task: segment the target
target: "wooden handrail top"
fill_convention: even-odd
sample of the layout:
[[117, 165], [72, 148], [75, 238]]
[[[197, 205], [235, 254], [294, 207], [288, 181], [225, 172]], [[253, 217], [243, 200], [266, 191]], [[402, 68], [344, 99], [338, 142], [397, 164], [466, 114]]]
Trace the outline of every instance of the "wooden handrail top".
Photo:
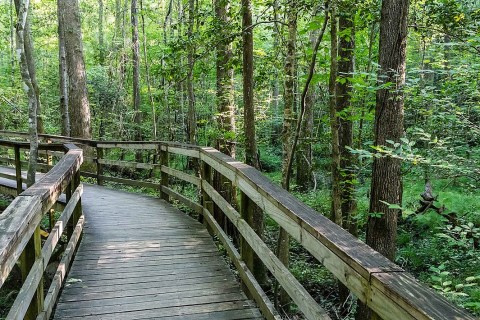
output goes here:
[[[71, 144], [67, 144], [62, 147], [67, 152], [61, 160], [47, 173], [33, 185], [27, 189], [17, 197], [13, 201], [0, 216], [0, 287], [2, 286], [12, 268], [26, 244], [32, 235], [42, 216], [45, 211], [52, 207], [65, 189], [75, 173], [78, 171], [83, 160], [82, 154], [82, 150]], [[52, 146], [56, 149], [55, 145]]]

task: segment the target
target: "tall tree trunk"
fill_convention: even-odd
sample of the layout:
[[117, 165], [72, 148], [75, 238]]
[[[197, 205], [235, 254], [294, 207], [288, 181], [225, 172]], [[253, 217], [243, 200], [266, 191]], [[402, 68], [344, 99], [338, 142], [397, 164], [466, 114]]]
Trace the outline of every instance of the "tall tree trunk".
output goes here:
[[64, 18], [60, 15], [62, 15], [61, 8], [60, 1], [57, 1], [57, 12], [58, 28], [59, 50], [59, 80], [60, 102], [60, 110], [62, 126], [62, 132], [61, 130], [63, 136], [70, 136], [71, 132], [69, 112], [68, 103], [68, 81], [67, 66], [65, 46], [65, 35]]
[[[311, 188], [313, 180], [312, 175], [312, 145], [311, 140], [313, 133], [313, 108], [316, 98], [316, 93], [314, 89], [312, 89], [307, 94], [305, 106], [305, 112], [304, 119], [301, 130], [300, 142], [297, 154], [297, 168], [296, 181], [297, 185], [301, 191], [307, 191]], [[312, 32], [310, 35], [310, 40], [313, 50], [315, 46], [316, 32]]]
[[[243, 57], [243, 90], [244, 112], [245, 155], [245, 163], [259, 169], [260, 167], [256, 141], [255, 122], [255, 116], [253, 88], [254, 65], [253, 56], [253, 36], [252, 15], [251, 0], [242, 0], [242, 27], [243, 31], [242, 35]], [[263, 212], [249, 199], [244, 195], [242, 195], [242, 211], [244, 214], [244, 218], [260, 237], [263, 238], [264, 222]], [[266, 274], [264, 265], [258, 257], [252, 252], [248, 256], [247, 265], [252, 272], [259, 283], [265, 286], [266, 282]], [[243, 252], [248, 251], [248, 244], [242, 243]]]
[[[138, 22], [137, 0], [131, 0], [131, 15], [132, 37], [132, 52], [133, 74], [133, 101], [134, 115], [135, 131], [135, 135], [134, 139], [137, 141], [142, 141], [142, 131], [141, 127], [142, 121], [142, 114], [140, 108], [141, 101], [140, 92], [140, 77], [139, 54]], [[137, 153], [137, 160], [140, 161], [139, 156], [140, 158], [141, 153]]]
[[[35, 183], [36, 167], [38, 155], [38, 143], [37, 120], [37, 106], [38, 101], [37, 92], [34, 87], [30, 71], [32, 67], [34, 72], [34, 62], [28, 60], [33, 58], [32, 51], [33, 51], [32, 42], [28, 33], [29, 29], [29, 20], [28, 16], [29, 6], [29, 1], [15, 0], [17, 15], [16, 45], [22, 80], [24, 83], [24, 88], [28, 97], [28, 114], [30, 149], [27, 177], [27, 186], [31, 186]], [[26, 53], [30, 51], [30, 55]]]
[[65, 28], [65, 48], [69, 83], [68, 98], [69, 112], [71, 128], [71, 135], [74, 137], [79, 137], [88, 139], [91, 138], [91, 123], [90, 110], [86, 80], [86, 76], [84, 59], [80, 16], [78, 0], [62, 0], [58, 2], [61, 12], [60, 16], [63, 20], [63, 25]]
[[356, 208], [354, 178], [355, 180], [354, 163], [354, 159], [347, 147], [353, 148], [353, 121], [351, 120], [352, 112], [351, 98], [353, 86], [349, 78], [353, 77], [354, 67], [354, 41], [355, 37], [354, 24], [354, 9], [352, 4], [347, 4], [341, 8], [342, 13], [339, 17], [339, 29], [338, 66], [338, 77], [336, 89], [336, 105], [337, 114], [343, 115], [338, 118], [339, 124], [339, 135], [340, 169], [341, 171], [340, 178], [342, 209], [342, 227], [355, 235], [356, 233], [356, 223], [354, 219]]
[[11, 66], [10, 64], [11, 70], [11, 78], [12, 88], [15, 84], [15, 45], [16, 47], [15, 40], [15, 35], [14, 14], [14, 1], [10, 0], [9, 12], [10, 20], [10, 42]]
[[[294, 127], [296, 121], [294, 113], [296, 109], [295, 88], [296, 64], [296, 51], [297, 13], [296, 2], [292, 2], [288, 7], [287, 11], [288, 29], [287, 51], [284, 69], [285, 69], [284, 113], [282, 135], [282, 187], [288, 190], [287, 181], [287, 172], [289, 169], [288, 164], [289, 156], [292, 151], [293, 143], [292, 143]], [[289, 264], [289, 234], [282, 228], [280, 228], [277, 246], [277, 255], [284, 265], [288, 268]], [[285, 291], [277, 292], [275, 301], [277, 305], [285, 306], [289, 303], [289, 298]], [[275, 285], [277, 290], [278, 284]]]
[[216, 50], [217, 57], [216, 62], [216, 66], [217, 80], [216, 78], [218, 111], [219, 112], [218, 123], [220, 134], [217, 144], [220, 151], [235, 158], [235, 113], [234, 90], [234, 71], [232, 61], [232, 42], [228, 32], [228, 27], [230, 22], [229, 15], [230, 8], [228, 0], [215, 0], [215, 8], [216, 18], [218, 25], [219, 39]]
[[[342, 218], [342, 227], [355, 235], [357, 234], [356, 222], [354, 218], [356, 210], [355, 189], [354, 181], [355, 177], [353, 156], [348, 149], [348, 147], [353, 147], [353, 122], [351, 119], [352, 111], [351, 96], [353, 87], [349, 78], [351, 78], [354, 70], [354, 7], [352, 2], [345, 2], [339, 8], [338, 35], [339, 35], [338, 50], [338, 63], [336, 93], [336, 115], [338, 123], [339, 154], [340, 158], [340, 174], [339, 178]], [[341, 306], [340, 311], [343, 317], [348, 314], [348, 307], [345, 303], [349, 295], [349, 289], [341, 283], [339, 283], [339, 294]]]
[[[33, 87], [36, 100], [36, 118], [37, 130], [39, 134], [44, 132], [43, 120], [41, 116], [40, 91], [37, 79], [36, 78], [36, 73], [34, 51], [33, 41], [31, 36], [30, 23], [30, 18], [28, 14], [27, 14], [24, 28], [23, 32], [24, 38], [24, 53], [26, 56], [26, 61], [29, 73], [29, 77]], [[20, 0], [14, 0], [15, 8], [18, 14], [20, 4]]]
[[[229, 16], [230, 12], [230, 8], [229, 1], [225, 0], [214, 0], [217, 36], [216, 59], [216, 87], [217, 107], [219, 116], [217, 118], [219, 133], [216, 143], [217, 148], [222, 152], [234, 158], [235, 156], [236, 138], [234, 88], [234, 72], [232, 60], [233, 56], [232, 51], [232, 41], [228, 31], [230, 22]], [[214, 184], [217, 191], [230, 203], [236, 203], [236, 191], [232, 186], [230, 181], [216, 171]], [[235, 228], [225, 216], [218, 206], [215, 206], [215, 217], [220, 224], [224, 226], [224, 230], [236, 240], [239, 240], [235, 233]]]
[[333, 221], [338, 225], [342, 225], [341, 197], [340, 188], [340, 161], [339, 138], [339, 121], [336, 110], [336, 97], [337, 75], [337, 71], [338, 65], [337, 61], [338, 47], [338, 39], [337, 35], [338, 21], [336, 13], [337, 9], [334, 3], [331, 9], [330, 33], [331, 39], [331, 59], [330, 68], [329, 91], [329, 99], [330, 121], [331, 130], [332, 164], [332, 196], [331, 219]]
[[145, 69], [145, 73], [146, 79], [149, 98], [151, 108], [152, 112], [152, 136], [153, 140], [157, 140], [157, 132], [156, 115], [156, 111], [151, 87], [150, 70], [148, 59], [147, 50], [147, 37], [145, 27], [145, 22], [143, 6], [143, 0], [140, 0], [141, 19], [142, 23], [143, 47], [143, 52]]
[[188, 51], [187, 56], [188, 64], [187, 83], [188, 105], [187, 128], [188, 142], [191, 144], [197, 144], [196, 120], [195, 99], [193, 80], [194, 82], [193, 76], [195, 64], [195, 60], [194, 56], [195, 52], [193, 34], [194, 23], [195, 13], [195, 0], [189, 0], [188, 5], [188, 28], [187, 32], [188, 42]]
[[[378, 81], [380, 85], [392, 83], [390, 87], [379, 89], [376, 94], [376, 106], [374, 130], [375, 138], [374, 146], [385, 146], [388, 139], [400, 143], [403, 135], [404, 105], [403, 87], [405, 83], [407, 24], [409, 0], [383, 0], [382, 5], [380, 25], [379, 64]], [[390, 157], [383, 156], [374, 158], [372, 173], [371, 196], [366, 240], [368, 245], [393, 261], [395, 257], [397, 233], [397, 220], [401, 210], [389, 208], [389, 204], [402, 205], [402, 191], [401, 160]], [[370, 317], [369, 312], [364, 306], [360, 306], [357, 319], [365, 319]]]
[[104, 16], [104, 5], [103, 0], [98, 0], [98, 42], [99, 46], [98, 51], [98, 58], [99, 64], [103, 66], [105, 62], [105, 56], [104, 35], [104, 30], [103, 26]]

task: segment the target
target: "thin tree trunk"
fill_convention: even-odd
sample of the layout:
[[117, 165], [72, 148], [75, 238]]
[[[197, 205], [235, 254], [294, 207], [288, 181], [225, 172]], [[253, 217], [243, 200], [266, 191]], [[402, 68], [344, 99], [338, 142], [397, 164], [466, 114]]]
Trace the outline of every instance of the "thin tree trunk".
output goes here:
[[[375, 137], [374, 146], [385, 146], [388, 139], [400, 143], [403, 135], [403, 109], [404, 105], [403, 88], [405, 81], [407, 28], [407, 21], [409, 4], [409, 0], [383, 0], [382, 5], [380, 26], [379, 61], [380, 70], [378, 76], [378, 84], [392, 83], [390, 87], [379, 89], [376, 94], [376, 106], [374, 130]], [[401, 160], [383, 156], [374, 158], [372, 173], [371, 196], [366, 240], [368, 245], [393, 261], [395, 257], [397, 233], [397, 220], [401, 210], [389, 208], [389, 204], [402, 205], [402, 187]], [[369, 319], [371, 311], [363, 305], [359, 305], [357, 319]]]
[[[142, 131], [141, 127], [142, 121], [142, 114], [140, 108], [141, 101], [140, 90], [140, 77], [139, 54], [138, 22], [137, 4], [137, 0], [131, 0], [131, 15], [132, 37], [132, 52], [133, 74], [133, 101], [134, 115], [135, 131], [135, 135], [134, 139], [138, 141], [142, 141]], [[140, 161], [139, 156], [140, 158], [141, 153], [137, 153], [137, 160]]]
[[65, 32], [65, 47], [69, 84], [68, 99], [71, 133], [72, 137], [79, 137], [88, 139], [91, 138], [91, 124], [90, 111], [86, 81], [85, 63], [84, 62], [81, 26], [79, 7], [78, 0], [64, 0], [59, 2], [59, 4]]
[[216, 64], [217, 82], [217, 97], [219, 117], [218, 118], [218, 123], [220, 134], [217, 144], [220, 151], [235, 158], [235, 132], [236, 128], [235, 123], [234, 81], [234, 71], [232, 61], [233, 56], [232, 49], [232, 42], [227, 32], [230, 21], [228, 17], [230, 8], [227, 0], [215, 0], [215, 9], [218, 28], [220, 30], [219, 39], [216, 50], [217, 54]]
[[11, 79], [12, 87], [14, 86], [15, 82], [15, 45], [16, 47], [15, 40], [15, 36], [14, 15], [14, 1], [10, 0], [9, 12], [10, 18], [10, 41], [11, 67]]
[[351, 120], [352, 112], [351, 98], [353, 86], [349, 78], [353, 77], [354, 67], [354, 41], [355, 37], [354, 24], [354, 7], [342, 7], [342, 14], [339, 18], [339, 42], [338, 53], [339, 59], [338, 66], [338, 77], [336, 89], [336, 105], [337, 114], [343, 114], [339, 119], [339, 137], [340, 167], [341, 173], [340, 177], [342, 209], [342, 227], [356, 236], [356, 224], [354, 217], [356, 209], [355, 190], [355, 173], [353, 168], [354, 164], [354, 159], [347, 147], [353, 147], [353, 121]]
[[157, 140], [156, 111], [151, 86], [150, 69], [148, 60], [147, 49], [147, 37], [145, 27], [145, 21], [143, 9], [143, 0], [140, 0], [140, 5], [142, 26], [143, 44], [143, 51], [145, 70], [145, 74], [147, 85], [149, 100], [152, 112], [152, 134], [153, 140]]
[[[350, 4], [344, 4], [338, 9], [343, 13], [339, 16], [338, 29], [339, 38], [338, 47], [338, 66], [336, 92], [336, 114], [339, 125], [338, 129], [340, 165], [340, 174], [339, 178], [342, 218], [342, 227], [355, 235], [357, 234], [356, 222], [354, 218], [356, 210], [355, 189], [354, 181], [355, 177], [353, 156], [348, 149], [348, 147], [353, 147], [353, 123], [351, 119], [352, 111], [351, 96], [353, 87], [349, 78], [351, 78], [354, 70], [354, 7]], [[348, 307], [345, 303], [349, 295], [349, 289], [339, 281], [340, 314], [345, 317], [348, 313]]]
[[[297, 169], [296, 180], [299, 190], [306, 191], [310, 189], [313, 181], [312, 174], [312, 145], [311, 140], [313, 132], [313, 107], [315, 102], [316, 96], [315, 90], [310, 90], [307, 94], [305, 106], [305, 112], [304, 119], [301, 130], [300, 142], [297, 154]], [[310, 36], [310, 40], [313, 50], [315, 46], [316, 32], [312, 32]]]
[[[287, 49], [285, 65], [285, 76], [284, 109], [284, 113], [282, 135], [282, 187], [287, 189], [288, 165], [288, 159], [293, 147], [292, 139], [295, 122], [295, 117], [294, 112], [296, 108], [295, 89], [296, 63], [297, 12], [296, 3], [292, 2], [288, 7], [287, 11], [288, 31]], [[289, 263], [289, 234], [282, 228], [280, 227], [277, 245], [277, 256], [288, 269]], [[278, 283], [275, 284], [276, 294], [275, 301], [276, 305], [286, 306], [289, 301], [289, 295], [283, 290], [278, 292]]]
[[331, 46], [330, 80], [329, 78], [329, 103], [330, 115], [332, 158], [332, 197], [331, 220], [337, 224], [342, 226], [341, 196], [340, 189], [340, 161], [339, 138], [339, 122], [336, 109], [337, 66], [338, 42], [337, 31], [338, 21], [336, 13], [336, 7], [334, 4], [332, 7], [330, 26]]
[[98, 39], [99, 47], [98, 58], [99, 64], [103, 66], [105, 62], [105, 55], [104, 36], [104, 30], [103, 26], [104, 14], [104, 5], [103, 0], [98, 0]]
[[[245, 155], [245, 160], [246, 164], [258, 169], [260, 168], [256, 141], [255, 122], [254, 96], [253, 89], [254, 64], [253, 57], [253, 39], [252, 16], [251, 0], [242, 0], [242, 26], [243, 32], [242, 36], [243, 56], [243, 90], [244, 112]], [[243, 211], [245, 215], [244, 217], [249, 224], [263, 240], [264, 222], [263, 212], [254, 204], [252, 200], [243, 195], [242, 200]], [[242, 243], [243, 252], [250, 251], [246, 264], [252, 272], [259, 283], [265, 286], [266, 282], [266, 273], [264, 265], [258, 257], [250, 250], [247, 249], [248, 245]]]
[[24, 89], [28, 97], [28, 114], [30, 149], [27, 177], [27, 186], [31, 186], [35, 183], [36, 167], [38, 155], [38, 143], [37, 120], [37, 98], [36, 93], [31, 76], [29, 66], [34, 66], [32, 61], [27, 60], [33, 56], [27, 54], [27, 51], [32, 51], [31, 47], [27, 49], [27, 47], [32, 45], [32, 41], [26, 41], [29, 36], [27, 32], [29, 29], [28, 25], [29, 23], [28, 15], [29, 7], [29, 1], [15, 0], [17, 15], [16, 46], [19, 57], [21, 76], [24, 83]]
[[193, 34], [194, 23], [195, 13], [195, 0], [189, 0], [188, 5], [188, 28], [187, 32], [188, 42], [188, 51], [187, 55], [188, 65], [187, 84], [188, 104], [187, 128], [188, 132], [188, 142], [191, 144], [196, 144], [197, 142], [196, 118], [195, 101], [194, 87], [193, 83], [194, 79], [193, 76], [195, 64], [194, 54], [195, 52]]
[[65, 37], [64, 20], [61, 15], [62, 15], [60, 4], [61, 1], [57, 1], [58, 28], [59, 48], [59, 78], [60, 100], [60, 110], [62, 126], [62, 132], [61, 130], [63, 136], [70, 136], [71, 132], [69, 112], [68, 105], [68, 80], [67, 67], [65, 47]]

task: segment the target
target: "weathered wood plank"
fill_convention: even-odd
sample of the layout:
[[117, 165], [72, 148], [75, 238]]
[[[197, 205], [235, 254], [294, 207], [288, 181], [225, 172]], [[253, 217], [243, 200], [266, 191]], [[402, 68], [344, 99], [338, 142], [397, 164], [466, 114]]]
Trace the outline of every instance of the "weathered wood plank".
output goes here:
[[60, 262], [47, 294], [44, 301], [44, 307], [42, 312], [37, 316], [37, 320], [49, 320], [61, 289], [65, 281], [66, 276], [69, 270], [71, 262], [82, 233], [84, 224], [84, 216], [82, 215], [79, 219], [73, 232], [66, 249]]
[[259, 307], [262, 313], [267, 320], [280, 320], [281, 317], [276, 310], [273, 304], [258, 283], [255, 278], [246, 265], [241, 259], [240, 255], [227, 235], [216, 221], [208, 210], [204, 208], [203, 216], [206, 220], [214, 232], [219, 238], [236, 268], [243, 282], [247, 287], [251, 295]]
[[201, 205], [193, 201], [178, 193], [172, 189], [164, 186], [161, 186], [161, 191], [168, 195], [174, 199], [180, 201], [180, 202], [188, 207], [198, 213], [202, 213], [203, 209]]
[[152, 170], [160, 166], [158, 165], [154, 165], [146, 163], [144, 163], [129, 161], [112, 160], [104, 159], [97, 159], [97, 163], [105, 165], [122, 167], [123, 168], [144, 169], [148, 170]]
[[[326, 311], [322, 309], [310, 295], [281, 262], [248, 224], [246, 221], [241, 218], [239, 213], [208, 183], [204, 183], [202, 186], [212, 199], [222, 210], [230, 220], [237, 228], [245, 240], [255, 252], [272, 274], [282, 286], [299, 308], [303, 312], [307, 319], [330, 319]], [[204, 210], [204, 215], [209, 215], [208, 211]]]
[[2, 286], [14, 265], [17, 261], [39, 222], [41, 218], [41, 202], [39, 197], [35, 196], [20, 196], [13, 200], [13, 201], [0, 216], [0, 286]]
[[163, 166], [162, 164], [161, 169], [161, 171], [166, 173], [172, 176], [182, 180], [190, 183], [198, 187], [199, 187], [201, 183], [201, 179], [197, 177], [169, 167], [167, 166]]

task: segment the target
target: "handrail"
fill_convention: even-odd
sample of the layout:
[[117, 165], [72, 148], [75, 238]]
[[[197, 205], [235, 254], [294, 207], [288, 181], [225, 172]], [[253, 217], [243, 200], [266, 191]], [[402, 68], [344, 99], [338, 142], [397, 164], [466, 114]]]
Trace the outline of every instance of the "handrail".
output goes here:
[[[476, 319], [471, 314], [449, 302], [443, 297], [421, 284], [411, 275], [322, 215], [299, 201], [292, 195], [270, 181], [256, 169], [223, 154], [213, 148], [158, 141], [154, 142], [110, 142], [89, 140], [84, 144], [97, 149], [97, 171], [93, 176], [97, 176], [97, 181], [108, 177], [102, 176], [99, 172], [108, 161], [98, 161], [104, 149], [115, 148], [126, 148], [152, 150], [158, 151], [160, 165], [151, 167], [160, 171], [161, 180], [159, 185], [152, 183], [151, 187], [158, 187], [161, 198], [167, 200], [176, 199], [199, 214], [222, 242], [238, 271], [243, 282], [267, 319], [278, 319], [279, 317], [268, 298], [256, 281], [251, 271], [245, 262], [247, 250], [238, 251], [214, 216], [214, 204], [231, 221], [238, 231], [309, 319], [327, 319], [328, 317], [308, 295], [288, 271], [278, 264], [278, 260], [255, 234], [244, 218], [243, 207], [238, 211], [215, 189], [213, 181], [213, 171], [230, 180], [232, 186], [241, 192], [243, 196], [253, 202], [274, 220], [306, 249], [355, 295], [383, 319]], [[200, 204], [171, 188], [171, 176], [196, 186], [203, 195]], [[201, 170], [201, 174], [197, 176], [169, 167], [169, 159], [174, 156], [193, 158]], [[58, 141], [76, 141], [76, 139], [55, 136]], [[133, 183], [129, 180], [115, 178], [119, 182]]]
[[[23, 284], [6, 319], [34, 319], [38, 316], [42, 319], [47, 319], [50, 315], [62, 284], [65, 273], [70, 264], [71, 257], [80, 237], [83, 226], [83, 216], [81, 210], [81, 202], [82, 188], [79, 171], [82, 160], [82, 150], [71, 144], [57, 145], [40, 145], [42, 150], [64, 150], [65, 154], [56, 165], [33, 185], [18, 195], [0, 216], [0, 287], [4, 284], [14, 265], [19, 261], [22, 273]], [[51, 286], [45, 298], [43, 288], [43, 274], [64, 230], [67, 230], [68, 245]], [[49, 215], [50, 223], [50, 233], [42, 248], [40, 233], [40, 221], [58, 201], [62, 193], [66, 193], [66, 206], [58, 220], [54, 221], [53, 215]], [[17, 187], [17, 191], [21, 191], [22, 185], [18, 177], [20, 162], [18, 149], [27, 147], [25, 143], [0, 140], [0, 146], [14, 148], [16, 156], [17, 175], [16, 179], [21, 185]]]

